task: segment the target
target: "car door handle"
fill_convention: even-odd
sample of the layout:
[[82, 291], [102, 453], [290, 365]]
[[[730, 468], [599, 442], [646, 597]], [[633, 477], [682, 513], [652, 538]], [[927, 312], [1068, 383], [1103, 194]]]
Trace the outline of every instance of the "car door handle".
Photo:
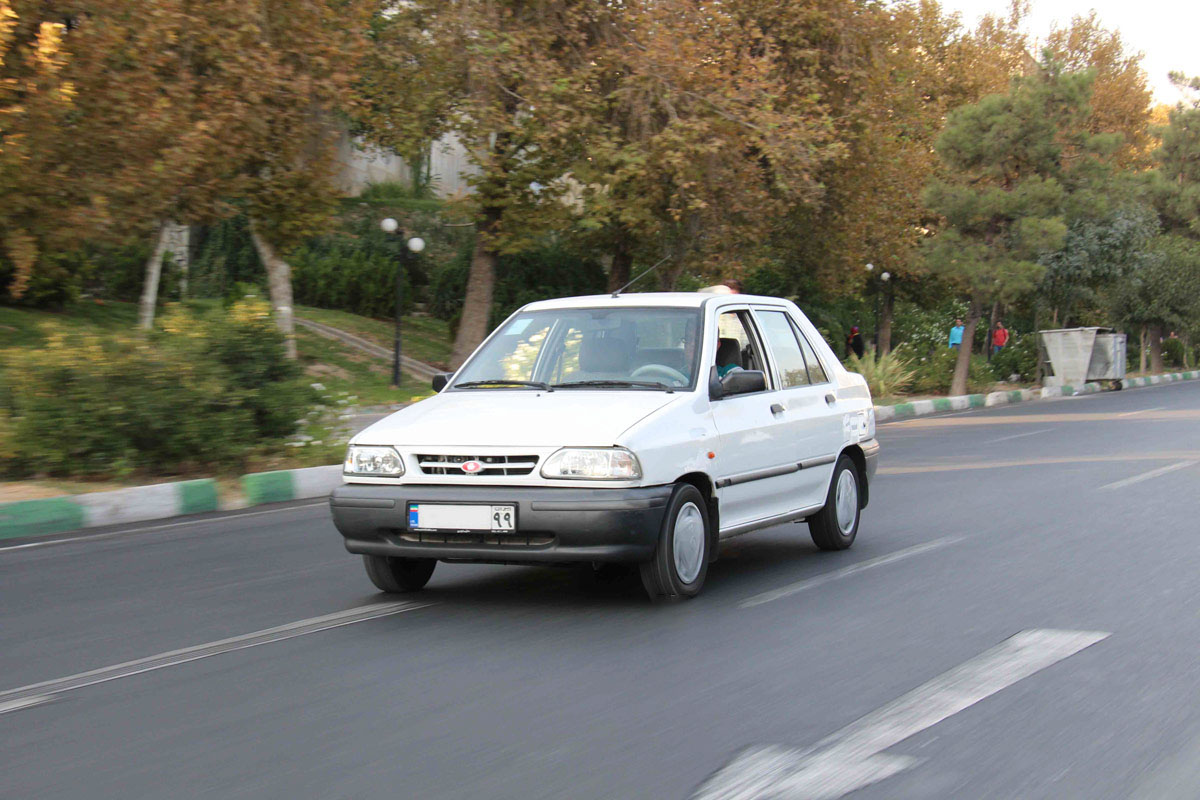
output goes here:
[[773, 415], [777, 415], [783, 413], [785, 409], [781, 404], [775, 403], [770, 406], [770, 410]]
[[827, 393], [825, 396], [825, 402], [828, 404], [832, 404], [836, 402], [836, 399], [835, 395], [831, 393]]

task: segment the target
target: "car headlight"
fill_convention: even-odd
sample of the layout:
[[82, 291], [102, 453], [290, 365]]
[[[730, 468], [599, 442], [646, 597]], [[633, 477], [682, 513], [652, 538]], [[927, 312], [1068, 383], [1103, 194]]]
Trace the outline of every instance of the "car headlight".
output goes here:
[[542, 476], [549, 479], [630, 480], [641, 478], [640, 464], [633, 453], [623, 448], [565, 448], [557, 451], [546, 461], [541, 470]]
[[371, 446], [349, 445], [343, 468], [343, 474], [350, 475], [392, 477], [402, 476], [405, 471], [403, 462], [399, 454], [392, 446]]

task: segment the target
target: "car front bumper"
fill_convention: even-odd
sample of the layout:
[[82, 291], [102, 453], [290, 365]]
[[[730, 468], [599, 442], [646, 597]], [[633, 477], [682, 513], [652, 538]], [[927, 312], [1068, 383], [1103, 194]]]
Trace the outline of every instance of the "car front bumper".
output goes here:
[[[345, 539], [346, 549], [353, 553], [399, 557], [513, 563], [624, 562], [648, 560], [654, 552], [672, 486], [660, 486], [630, 489], [497, 486], [396, 485], [346, 484], [335, 489], [329, 498], [334, 524]], [[512, 533], [421, 531], [408, 528], [409, 503], [508, 504], [516, 506], [516, 529]]]

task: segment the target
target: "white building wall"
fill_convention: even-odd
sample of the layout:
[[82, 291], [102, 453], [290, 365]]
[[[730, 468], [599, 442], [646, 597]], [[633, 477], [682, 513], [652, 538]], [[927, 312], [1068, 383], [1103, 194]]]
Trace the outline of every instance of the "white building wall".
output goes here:
[[[357, 196], [372, 183], [411, 181], [411, 170], [401, 157], [389, 151], [366, 144], [343, 131], [337, 146], [338, 175], [336, 181], [338, 188], [348, 196]], [[470, 161], [465, 147], [453, 136], [446, 136], [431, 145], [428, 165], [435, 193], [441, 198], [452, 198], [470, 192], [468, 177], [477, 171]]]

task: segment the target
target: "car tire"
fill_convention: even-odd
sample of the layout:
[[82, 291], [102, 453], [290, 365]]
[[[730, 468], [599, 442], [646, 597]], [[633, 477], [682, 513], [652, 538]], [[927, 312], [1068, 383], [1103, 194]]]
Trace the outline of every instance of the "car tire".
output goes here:
[[374, 585], [382, 591], [392, 593], [401, 593], [418, 591], [424, 587], [430, 579], [437, 563], [436, 559], [390, 557], [373, 555], [363, 555], [364, 563], [367, 574]]
[[824, 507], [820, 511], [808, 518], [810, 533], [813, 542], [820, 550], [833, 551], [848, 549], [853, 543], [859, 526], [861, 512], [861, 476], [852, 459], [843, 453], [837, 460]]
[[690, 484], [677, 484], [667, 504], [654, 556], [650, 560], [639, 565], [643, 586], [652, 600], [678, 600], [694, 596], [701, 590], [706, 577], [710, 553], [711, 532], [706, 502], [700, 491]]

